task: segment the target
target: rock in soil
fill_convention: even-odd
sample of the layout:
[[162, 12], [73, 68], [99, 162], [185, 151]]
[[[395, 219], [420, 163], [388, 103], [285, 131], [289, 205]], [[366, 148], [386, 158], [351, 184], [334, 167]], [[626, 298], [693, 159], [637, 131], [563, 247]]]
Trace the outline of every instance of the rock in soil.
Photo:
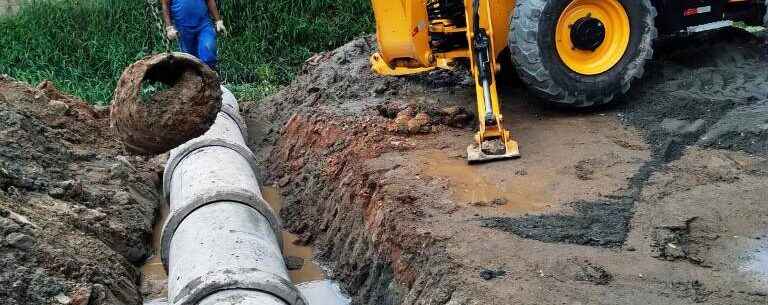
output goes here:
[[292, 256], [286, 256], [285, 259], [286, 266], [288, 270], [299, 270], [303, 268], [304, 263], [304, 259], [300, 257]]
[[193, 56], [182, 53], [163, 53], [146, 57], [127, 67], [117, 84], [110, 110], [111, 123], [128, 152], [143, 155], [154, 155], [163, 153], [206, 132], [213, 123], [220, 109], [222, 92], [218, 80], [218, 75], [206, 65]]
[[484, 280], [488, 281], [496, 278], [499, 277], [506, 275], [506, 271], [502, 270], [483, 269], [480, 273], [480, 277]]
[[[0, 301], [4, 305], [37, 305], [60, 304], [83, 305], [141, 305], [140, 274], [137, 268], [150, 253], [148, 242], [159, 201], [157, 163], [138, 157], [119, 157], [122, 151], [116, 136], [111, 133], [106, 113], [93, 108], [78, 98], [60, 92], [49, 82], [43, 82], [37, 88], [0, 76]], [[115, 166], [125, 167], [125, 174], [111, 175]]]

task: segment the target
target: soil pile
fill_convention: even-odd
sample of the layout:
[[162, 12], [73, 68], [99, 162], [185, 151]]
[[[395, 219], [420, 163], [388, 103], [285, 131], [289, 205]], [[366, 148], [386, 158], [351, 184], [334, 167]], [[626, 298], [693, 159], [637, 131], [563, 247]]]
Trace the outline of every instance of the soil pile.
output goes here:
[[140, 158], [123, 156], [121, 146], [114, 135], [110, 133], [106, 111], [95, 109], [77, 98], [61, 93], [48, 81], [35, 88], [3, 76], [0, 80], [0, 298], [3, 304], [141, 304], [140, 275], [136, 267], [148, 256], [152, 225], [160, 198], [157, 192], [159, 169], [157, 163]]
[[221, 106], [221, 91], [216, 72], [191, 55], [183, 53], [163, 53], [147, 57], [129, 66], [123, 73], [118, 83], [111, 106], [110, 117], [119, 137], [129, 152], [144, 155], [154, 155], [163, 153], [189, 140], [200, 136], [208, 130], [213, 123]]
[[[435, 124], [464, 125], [471, 117], [462, 116], [467, 113], [467, 108], [463, 103], [459, 105], [425, 93], [445, 94], [454, 91], [457, 86], [462, 87], [470, 85], [472, 81], [463, 67], [457, 67], [457, 72], [435, 71], [422, 75], [403, 77], [382, 77], [371, 72], [369, 57], [375, 47], [375, 40], [372, 35], [352, 41], [338, 50], [320, 53], [308, 59], [302, 67], [297, 78], [284, 89], [258, 103], [245, 103], [243, 112], [245, 116], [252, 116], [249, 124], [254, 126], [249, 133], [250, 141], [268, 147], [274, 143], [284, 125], [294, 113], [323, 112], [326, 116], [360, 118], [365, 114], [369, 115], [377, 112], [386, 118], [395, 118], [401, 110], [410, 117], [403, 123], [406, 127], [411, 118], [422, 112], [428, 113]], [[261, 149], [255, 152], [266, 157], [267, 151]]]

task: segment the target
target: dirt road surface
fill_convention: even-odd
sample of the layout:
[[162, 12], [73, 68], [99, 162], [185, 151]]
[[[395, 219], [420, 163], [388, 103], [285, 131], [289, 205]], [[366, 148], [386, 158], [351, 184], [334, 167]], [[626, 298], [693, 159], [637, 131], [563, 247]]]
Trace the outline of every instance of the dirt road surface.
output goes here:
[[768, 123], [768, 64], [760, 59], [759, 41], [737, 30], [709, 35], [659, 42], [656, 57], [646, 69], [646, 77], [613, 106], [585, 111], [556, 110], [542, 105], [512, 79], [507, 81], [501, 94], [506, 122], [521, 145], [522, 159], [471, 166], [466, 165], [463, 154], [472, 136], [473, 89], [465, 71], [433, 72], [426, 75], [396, 78], [371, 74], [367, 57], [376, 49], [372, 37], [355, 40], [339, 49], [310, 58], [295, 81], [272, 97], [245, 105], [252, 149], [259, 154], [265, 178], [280, 187], [286, 200], [280, 216], [300, 242], [311, 244], [358, 304], [766, 304], [768, 300]]

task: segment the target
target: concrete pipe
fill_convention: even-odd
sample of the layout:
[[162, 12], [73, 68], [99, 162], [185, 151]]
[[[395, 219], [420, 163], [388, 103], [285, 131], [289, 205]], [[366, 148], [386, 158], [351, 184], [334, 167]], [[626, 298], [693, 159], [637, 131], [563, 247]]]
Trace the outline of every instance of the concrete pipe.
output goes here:
[[301, 294], [290, 281], [283, 257], [280, 225], [274, 212], [263, 199], [256, 176], [255, 158], [245, 143], [244, 125], [239, 115], [237, 102], [229, 91], [222, 87], [223, 95], [222, 109], [212, 127], [202, 136], [194, 139], [172, 150], [166, 168], [163, 181], [165, 195], [170, 207], [170, 213], [163, 229], [161, 244], [161, 257], [169, 276], [168, 289], [169, 303], [174, 305], [215, 304], [306, 305]]
[[241, 134], [244, 136], [248, 135], [245, 122], [239, 114], [239, 106], [236, 100], [234, 95], [229, 90], [222, 86], [222, 101], [221, 112], [226, 114], [236, 122], [241, 130]]
[[248, 295], [256, 295], [259, 300], [265, 294], [274, 297], [289, 305], [303, 304], [301, 294], [290, 281], [281, 252], [277, 245], [277, 235], [262, 214], [248, 206], [237, 202], [221, 201], [203, 206], [188, 215], [176, 231], [170, 245], [169, 270], [170, 268], [168, 292], [171, 304], [203, 304], [206, 298], [218, 298], [215, 293], [223, 290], [244, 289]]
[[[165, 170], [163, 178], [163, 187], [166, 200], [170, 200], [170, 188], [169, 183], [177, 165], [189, 154], [203, 147], [220, 146], [227, 147], [238, 152], [246, 158], [254, 172], [258, 169], [254, 156], [245, 143], [245, 138], [242, 129], [234, 119], [229, 115], [223, 112], [220, 112], [211, 128], [202, 136], [189, 141], [171, 150], [170, 155]], [[238, 114], [236, 118], [240, 118]]]
[[150, 55], [132, 64], [123, 72], [114, 93], [110, 109], [110, 122], [120, 140], [128, 152], [145, 155], [153, 155], [162, 153], [191, 139], [203, 135], [214, 122], [216, 114], [220, 112], [223, 92], [218, 84], [217, 73], [192, 55], [174, 52]]
[[241, 153], [229, 147], [219, 146], [206, 146], [197, 149], [185, 155], [185, 158], [178, 162], [171, 176], [168, 188], [170, 196], [170, 204], [169, 215], [164, 226], [161, 241], [161, 257], [164, 264], [168, 269], [168, 257], [171, 238], [175, 238], [175, 232], [179, 226], [188, 216], [202, 206], [214, 202], [228, 200], [240, 202], [263, 214], [277, 236], [277, 246], [282, 247], [281, 227], [275, 213], [263, 198], [255, 175], [248, 161]]
[[233, 289], [231, 290], [223, 290], [211, 295], [200, 302], [199, 305], [220, 305], [224, 304], [231, 305], [282, 305], [287, 304], [280, 299], [270, 295], [262, 294], [259, 295], [249, 294], [247, 290], [239, 289]]

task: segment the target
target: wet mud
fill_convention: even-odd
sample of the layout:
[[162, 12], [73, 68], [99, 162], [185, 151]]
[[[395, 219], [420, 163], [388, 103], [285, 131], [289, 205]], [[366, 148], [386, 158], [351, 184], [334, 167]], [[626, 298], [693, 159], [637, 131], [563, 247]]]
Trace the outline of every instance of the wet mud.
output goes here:
[[[289, 266], [293, 265], [293, 268], [289, 268], [289, 275], [295, 284], [316, 281], [324, 280], [326, 277], [320, 265], [315, 262], [312, 248], [308, 246], [298, 243], [298, 237], [288, 231], [282, 231], [284, 245], [283, 253], [287, 261], [297, 261]], [[282, 209], [283, 199], [278, 188], [273, 186], [269, 186], [262, 189], [262, 194], [264, 198], [277, 214]]]
[[[561, 242], [601, 246], [620, 246], [624, 243], [634, 211], [634, 205], [649, 178], [665, 164], [679, 158], [688, 146], [728, 149], [762, 155], [768, 155], [768, 73], [757, 74], [755, 68], [767, 65], [760, 59], [759, 40], [755, 37], [737, 30], [727, 31], [677, 40], [662, 41], [657, 49], [659, 54], [650, 65], [648, 74], [619, 105], [602, 110], [619, 117], [625, 123], [647, 132], [646, 138], [651, 146], [652, 156], [629, 181], [626, 193], [596, 202], [573, 202], [575, 215], [539, 215], [516, 218], [492, 218], [483, 220], [483, 226], [501, 229], [528, 238], [549, 242]], [[703, 58], [698, 55], [700, 48], [707, 41], [718, 41], [713, 47], [721, 52], [707, 52]], [[578, 174], [582, 180], [589, 177], [591, 164], [577, 164]]]
[[152, 230], [151, 247], [151, 255], [144, 263], [141, 267], [142, 280], [141, 285], [141, 289], [145, 304], [152, 300], [165, 300], [167, 296], [168, 275], [163, 265], [160, 252], [161, 250], [162, 230], [167, 218], [169, 214], [169, 206], [165, 203], [161, 203], [158, 207], [159, 212], [156, 216]]
[[[767, 208], [761, 201], [767, 188], [762, 101], [768, 96], [766, 66], [759, 58], [760, 45], [749, 36], [729, 32], [692, 38], [719, 45], [714, 53], [686, 41], [661, 47], [645, 78], [620, 102], [610, 107], [576, 112], [545, 108], [522, 87], [512, 84], [502, 88], [505, 121], [521, 145], [522, 159], [462, 168], [463, 153], [472, 136], [473, 89], [462, 71], [429, 73], [421, 76], [397, 78], [372, 75], [367, 58], [376, 49], [371, 36], [356, 40], [343, 47], [310, 58], [295, 81], [272, 97], [244, 105], [244, 116], [253, 131], [248, 142], [258, 154], [266, 180], [279, 186], [286, 200], [280, 216], [302, 244], [310, 245], [356, 304], [692, 304], [763, 304], [766, 300], [764, 275], [754, 269], [763, 253]], [[467, 114], [444, 119], [441, 115], [458, 112], [439, 110], [452, 107], [468, 109]]]

